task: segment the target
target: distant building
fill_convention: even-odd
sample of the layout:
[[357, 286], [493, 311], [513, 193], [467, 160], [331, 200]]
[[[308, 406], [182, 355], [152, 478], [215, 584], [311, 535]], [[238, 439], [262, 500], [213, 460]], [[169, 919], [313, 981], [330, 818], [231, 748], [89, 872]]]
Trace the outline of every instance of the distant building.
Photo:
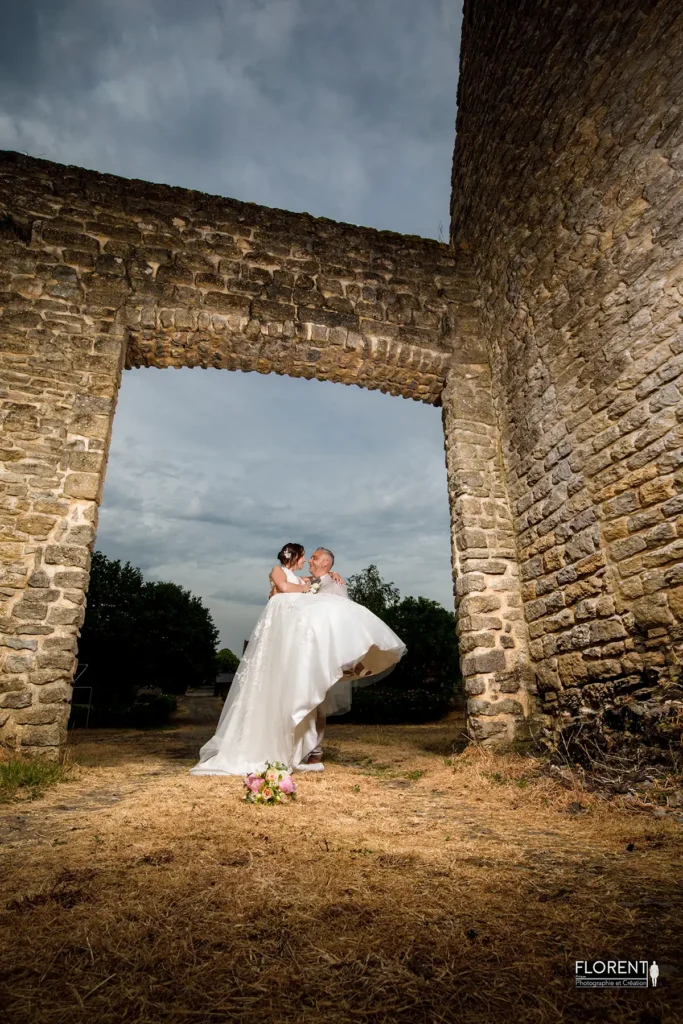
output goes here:
[[235, 672], [223, 672], [217, 674], [214, 684], [214, 696], [221, 696], [224, 700], [228, 693], [234, 678]]

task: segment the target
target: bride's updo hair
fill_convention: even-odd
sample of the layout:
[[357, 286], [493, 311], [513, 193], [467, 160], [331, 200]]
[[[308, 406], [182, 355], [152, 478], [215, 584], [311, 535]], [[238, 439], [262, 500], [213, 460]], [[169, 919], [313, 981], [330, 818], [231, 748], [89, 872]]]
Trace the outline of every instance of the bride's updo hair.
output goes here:
[[299, 560], [304, 554], [304, 549], [303, 545], [296, 543], [287, 543], [281, 550], [277, 556], [281, 565], [288, 568]]

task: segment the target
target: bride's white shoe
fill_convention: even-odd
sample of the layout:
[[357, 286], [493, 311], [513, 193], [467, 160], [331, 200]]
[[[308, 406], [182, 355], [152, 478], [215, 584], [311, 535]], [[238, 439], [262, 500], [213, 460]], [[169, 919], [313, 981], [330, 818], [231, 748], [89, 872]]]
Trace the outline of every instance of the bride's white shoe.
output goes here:
[[325, 766], [322, 762], [317, 762], [313, 763], [300, 763], [295, 766], [294, 770], [299, 771], [323, 771]]

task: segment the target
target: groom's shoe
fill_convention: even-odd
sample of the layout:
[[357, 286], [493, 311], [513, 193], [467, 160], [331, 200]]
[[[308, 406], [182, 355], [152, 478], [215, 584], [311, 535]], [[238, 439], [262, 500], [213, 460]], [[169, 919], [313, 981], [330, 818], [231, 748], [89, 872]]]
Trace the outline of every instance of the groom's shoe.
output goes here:
[[312, 753], [307, 756], [305, 763], [310, 765], [315, 764], [320, 764], [323, 760], [322, 753]]

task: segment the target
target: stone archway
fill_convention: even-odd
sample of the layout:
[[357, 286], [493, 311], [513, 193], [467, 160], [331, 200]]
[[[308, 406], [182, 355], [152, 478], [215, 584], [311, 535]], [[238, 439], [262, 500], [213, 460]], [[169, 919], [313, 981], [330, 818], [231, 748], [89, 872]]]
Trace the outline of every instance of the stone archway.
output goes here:
[[0, 158], [0, 348], [3, 488], [0, 672], [0, 734], [5, 745], [55, 757], [65, 735], [79, 628], [83, 620], [89, 566], [119, 384], [124, 367], [214, 367], [278, 373], [353, 384], [443, 406], [458, 621], [472, 738], [503, 746], [526, 730], [530, 676], [514, 539], [495, 422], [490, 373], [478, 325], [469, 261], [436, 241], [351, 226], [169, 187], [122, 179], [7, 153]]
[[124, 366], [219, 366], [337, 380], [443, 406], [458, 626], [472, 737], [502, 746], [526, 731], [533, 704], [540, 730], [553, 742], [564, 729], [594, 729], [612, 742], [630, 734], [664, 746], [680, 736], [683, 651], [683, 192], [683, 13], [677, 0], [597, 0], [591, 5], [465, 0], [453, 176], [451, 246], [51, 164], [13, 154], [0, 155], [0, 601], [0, 731], [5, 743], [55, 753], [63, 732], [117, 390]]

